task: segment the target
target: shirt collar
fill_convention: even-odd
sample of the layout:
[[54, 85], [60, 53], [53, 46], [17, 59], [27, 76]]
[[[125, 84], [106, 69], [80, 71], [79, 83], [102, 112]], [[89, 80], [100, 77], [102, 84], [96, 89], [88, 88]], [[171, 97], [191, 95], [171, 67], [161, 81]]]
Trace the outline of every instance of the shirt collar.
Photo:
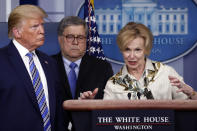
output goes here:
[[[64, 63], [68, 68], [69, 66], [72, 62], [67, 59], [62, 55], [62, 58]], [[82, 59], [81, 58], [79, 59], [73, 63], [77, 64], [77, 68], [79, 68], [80, 64]]]
[[[29, 51], [29, 50], [23, 46], [18, 42], [14, 39], [13, 38], [13, 43], [17, 49], [21, 57], [27, 56], [25, 55], [30, 52]], [[36, 50], [32, 51], [35, 55], [35, 51]]]
[[145, 70], [150, 70], [154, 71], [155, 70], [153, 66], [152, 61], [150, 59], [146, 58], [146, 61]]

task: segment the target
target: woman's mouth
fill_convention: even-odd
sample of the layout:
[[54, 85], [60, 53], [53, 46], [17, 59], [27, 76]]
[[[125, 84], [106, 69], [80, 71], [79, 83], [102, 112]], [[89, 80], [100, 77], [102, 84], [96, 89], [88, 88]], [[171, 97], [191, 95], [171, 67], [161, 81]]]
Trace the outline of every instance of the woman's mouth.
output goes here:
[[137, 63], [137, 61], [128, 61], [129, 65], [136, 65]]

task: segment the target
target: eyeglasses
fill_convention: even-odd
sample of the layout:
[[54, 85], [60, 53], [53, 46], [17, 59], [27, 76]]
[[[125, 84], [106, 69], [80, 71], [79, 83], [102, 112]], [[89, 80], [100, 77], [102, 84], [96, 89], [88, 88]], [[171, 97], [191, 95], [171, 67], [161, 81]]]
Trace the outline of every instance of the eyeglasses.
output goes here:
[[77, 36], [70, 34], [66, 35], [63, 35], [66, 39], [68, 42], [73, 42], [76, 38], [77, 42], [80, 42], [78, 43], [83, 42], [86, 40], [86, 37], [82, 35], [77, 35]]

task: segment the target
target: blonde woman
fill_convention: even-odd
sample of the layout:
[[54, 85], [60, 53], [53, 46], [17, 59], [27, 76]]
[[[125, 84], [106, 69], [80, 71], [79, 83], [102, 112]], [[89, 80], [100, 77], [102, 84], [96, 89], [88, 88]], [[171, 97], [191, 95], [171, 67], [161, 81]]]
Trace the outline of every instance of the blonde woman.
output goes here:
[[117, 43], [120, 50], [123, 56], [125, 64], [118, 73], [109, 79], [106, 85], [104, 92], [104, 99], [134, 99], [132, 100], [141, 99], [163, 99], [167, 100], [176, 99], [197, 99], [197, 95], [195, 91], [188, 85], [184, 83], [183, 79], [173, 68], [169, 66], [156, 61], [151, 61], [148, 57], [151, 51], [152, 47], [153, 36], [151, 32], [145, 25], [138, 23], [130, 22], [123, 27], [120, 31], [117, 37]]

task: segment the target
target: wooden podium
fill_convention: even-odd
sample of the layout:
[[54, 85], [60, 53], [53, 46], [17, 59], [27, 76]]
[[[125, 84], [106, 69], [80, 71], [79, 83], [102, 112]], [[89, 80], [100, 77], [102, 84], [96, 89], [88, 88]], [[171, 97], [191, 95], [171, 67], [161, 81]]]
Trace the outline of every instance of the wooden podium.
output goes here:
[[121, 110], [132, 111], [135, 113], [136, 109], [138, 112], [142, 110], [152, 110], [156, 111], [163, 110], [163, 111], [168, 110], [172, 110], [174, 113], [174, 130], [177, 131], [197, 131], [197, 100], [67, 100], [69, 101], [64, 101], [63, 106], [65, 110], [67, 110], [71, 112], [74, 125], [76, 131], [92, 131], [92, 113], [90, 112], [98, 110], [102, 112], [103, 111], [112, 111], [116, 110], [119, 111]]

